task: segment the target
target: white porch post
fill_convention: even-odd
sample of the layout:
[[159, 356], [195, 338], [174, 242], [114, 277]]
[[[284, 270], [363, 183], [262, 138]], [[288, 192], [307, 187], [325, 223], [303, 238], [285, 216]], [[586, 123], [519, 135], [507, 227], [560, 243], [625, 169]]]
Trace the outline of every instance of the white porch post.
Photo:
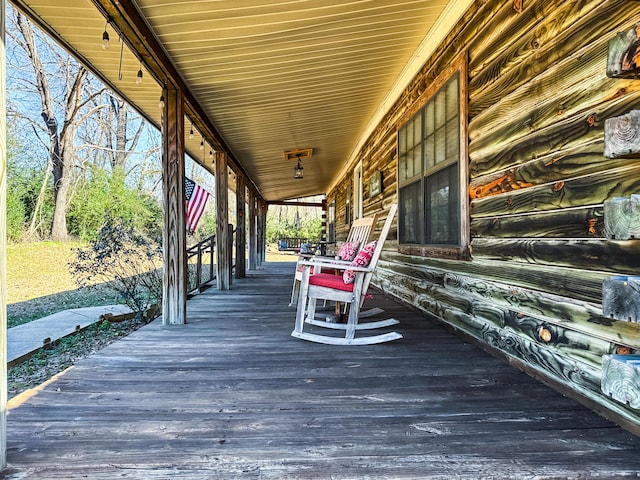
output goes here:
[[5, 40], [5, 0], [0, 0], [0, 36], [3, 40], [0, 49], [0, 82], [2, 86], [0, 90], [0, 220], [0, 304], [0, 330], [1, 334], [0, 345], [0, 469], [4, 469], [6, 465], [6, 449], [7, 445], [6, 436], [7, 390], [7, 338], [6, 305], [7, 294], [6, 287], [6, 171], [7, 164], [6, 151], [6, 103]]
[[162, 122], [163, 151], [162, 156], [163, 190], [163, 294], [162, 317], [163, 325], [180, 325], [186, 323], [187, 274], [186, 249], [185, 200], [184, 137], [184, 106], [181, 91], [166, 87], [163, 94], [165, 101]]
[[228, 161], [226, 152], [216, 152], [215, 174], [216, 200], [217, 215], [216, 216], [216, 247], [217, 257], [216, 262], [217, 270], [216, 277], [218, 290], [230, 290], [230, 274], [231, 270], [229, 245], [228, 236], [231, 235], [228, 224], [229, 220], [228, 215]]

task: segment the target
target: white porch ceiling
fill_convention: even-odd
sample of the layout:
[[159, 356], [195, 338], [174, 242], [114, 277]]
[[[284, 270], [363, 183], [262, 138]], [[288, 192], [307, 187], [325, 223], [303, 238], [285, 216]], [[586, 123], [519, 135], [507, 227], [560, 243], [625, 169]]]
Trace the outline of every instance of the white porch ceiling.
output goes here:
[[[191, 94], [229, 148], [231, 156], [243, 167], [266, 201], [297, 198], [326, 192], [353, 159], [354, 155], [400, 92], [473, 0], [344, 0], [134, 0], [133, 5], [156, 37]], [[119, 48], [116, 32], [109, 26], [112, 48], [105, 52], [100, 44], [106, 20], [91, 0], [16, 0], [17, 5], [54, 35], [158, 126], [160, 119], [158, 101], [162, 88], [145, 72], [145, 82], [140, 86], [134, 84], [140, 58], [147, 58], [147, 52], [133, 54], [125, 47], [122, 81], [118, 79]], [[284, 151], [313, 148], [312, 158], [303, 162], [304, 180], [293, 180], [295, 161], [285, 160]], [[186, 120], [187, 149], [194, 157], [210, 168], [210, 160], [199, 149], [200, 138], [188, 139], [190, 120]], [[112, 0], [115, 6], [129, 2]], [[102, 5], [110, 2], [95, 0]]]

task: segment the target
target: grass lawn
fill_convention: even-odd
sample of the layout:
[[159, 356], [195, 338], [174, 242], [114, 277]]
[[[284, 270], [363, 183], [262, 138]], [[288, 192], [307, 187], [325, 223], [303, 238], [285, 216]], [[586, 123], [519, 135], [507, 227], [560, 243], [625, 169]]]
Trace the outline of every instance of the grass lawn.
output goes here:
[[7, 323], [9, 328], [60, 311], [73, 308], [121, 303], [115, 294], [103, 285], [88, 289], [79, 289], [68, 269], [68, 262], [75, 258], [75, 250], [83, 245], [79, 243], [34, 242], [7, 245]]
[[[121, 299], [103, 284], [89, 289], [77, 287], [74, 277], [69, 273], [68, 265], [75, 257], [75, 249], [82, 247], [81, 243], [36, 242], [7, 245], [7, 320], [9, 328], [65, 309], [123, 303]], [[291, 252], [279, 252], [274, 245], [267, 250], [267, 261], [295, 261], [298, 256]]]

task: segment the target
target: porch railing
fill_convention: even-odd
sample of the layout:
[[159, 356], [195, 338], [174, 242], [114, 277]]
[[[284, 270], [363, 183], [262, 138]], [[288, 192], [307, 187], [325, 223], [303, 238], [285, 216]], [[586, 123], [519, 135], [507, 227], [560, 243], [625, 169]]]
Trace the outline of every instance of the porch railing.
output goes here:
[[[215, 251], [215, 235], [214, 235], [187, 249], [187, 259], [189, 275], [188, 276], [188, 294], [199, 293], [204, 285], [215, 279], [214, 257]], [[208, 264], [203, 263], [203, 259], [209, 259]], [[195, 263], [193, 260], [195, 256]]]

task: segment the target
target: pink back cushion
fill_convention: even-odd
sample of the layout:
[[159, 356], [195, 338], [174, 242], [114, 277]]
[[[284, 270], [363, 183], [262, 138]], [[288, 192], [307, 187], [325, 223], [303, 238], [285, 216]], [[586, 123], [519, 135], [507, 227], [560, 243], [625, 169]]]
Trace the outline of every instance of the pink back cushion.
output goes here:
[[[353, 266], [365, 267], [369, 266], [371, 260], [376, 247], [376, 241], [372, 241], [364, 246], [358, 253], [354, 260], [349, 264]], [[354, 271], [350, 270], [345, 270], [343, 274], [343, 280], [345, 284], [353, 284], [356, 275]]]
[[353, 261], [357, 254], [360, 243], [359, 241], [354, 241], [350, 242], [345, 242], [340, 248], [337, 255], [339, 258], [345, 261]]

